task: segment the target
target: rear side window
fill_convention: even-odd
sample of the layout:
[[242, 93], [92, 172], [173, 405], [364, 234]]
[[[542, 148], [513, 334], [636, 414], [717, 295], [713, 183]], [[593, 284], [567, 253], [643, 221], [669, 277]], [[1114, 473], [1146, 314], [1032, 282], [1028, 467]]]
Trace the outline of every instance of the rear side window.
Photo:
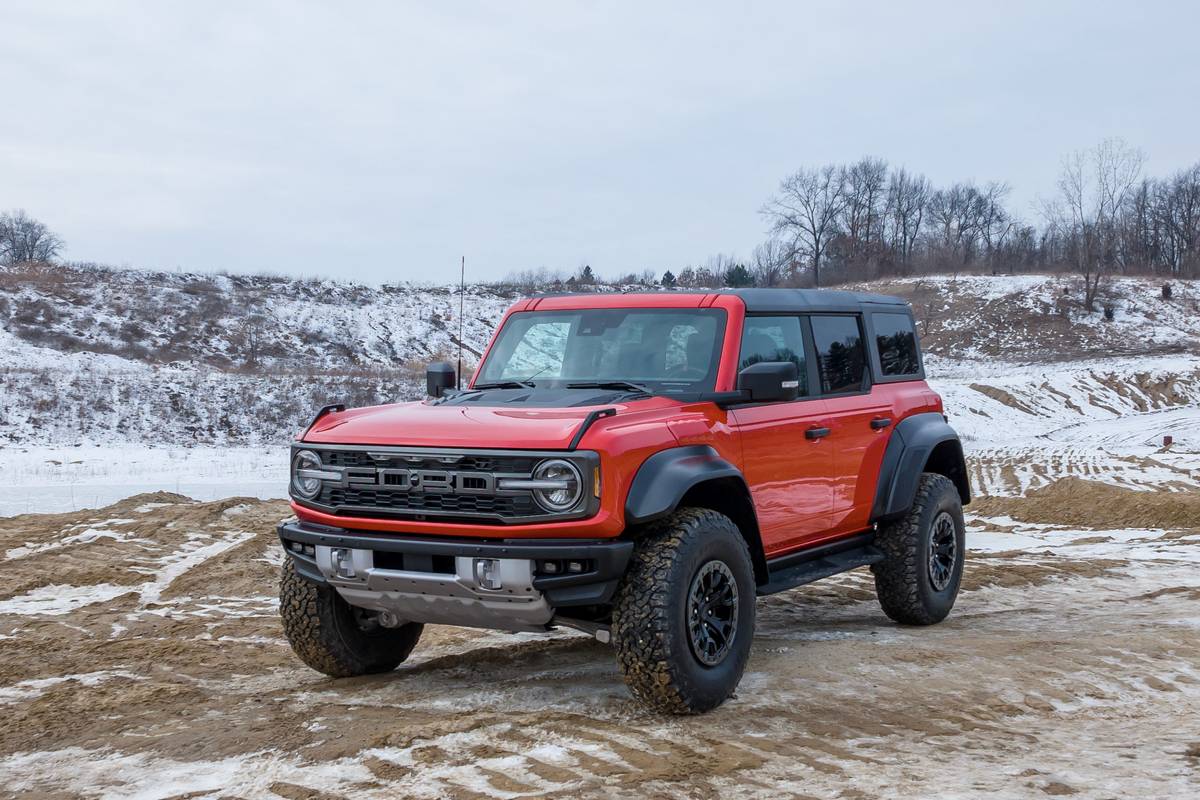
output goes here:
[[800, 396], [807, 394], [806, 366], [801, 323], [799, 316], [780, 316], [776, 317], [747, 317], [745, 321], [739, 365], [739, 370], [760, 362], [791, 361], [797, 365], [800, 377]]
[[865, 389], [867, 371], [864, 345], [858, 318], [853, 316], [831, 316], [813, 315], [811, 319], [823, 394], [835, 394]]
[[896, 376], [917, 375], [920, 371], [915, 330], [912, 319], [907, 314], [885, 313], [876, 313], [871, 316], [879, 355], [881, 369], [883, 376]]

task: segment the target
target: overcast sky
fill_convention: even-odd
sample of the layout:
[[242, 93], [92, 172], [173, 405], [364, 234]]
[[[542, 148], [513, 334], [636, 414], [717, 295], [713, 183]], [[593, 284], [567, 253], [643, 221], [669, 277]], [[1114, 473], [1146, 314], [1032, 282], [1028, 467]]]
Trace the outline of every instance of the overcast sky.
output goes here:
[[758, 210], [784, 174], [800, 166], [876, 155], [940, 181], [1003, 179], [1011, 183], [1013, 210], [1032, 220], [1034, 198], [1049, 193], [1062, 155], [1116, 135], [1146, 150], [1148, 172], [1166, 173], [1200, 160], [1200, 4], [1131, 2], [755, 3], [749, 12], [739, 3], [201, 3], [0, 1], [0, 209], [25, 208], [68, 240], [68, 259], [184, 270], [266, 271], [381, 281], [451, 279], [464, 253], [472, 276], [486, 279], [529, 267], [573, 270], [585, 262], [603, 274], [680, 267], [719, 252], [748, 255], [766, 231]]

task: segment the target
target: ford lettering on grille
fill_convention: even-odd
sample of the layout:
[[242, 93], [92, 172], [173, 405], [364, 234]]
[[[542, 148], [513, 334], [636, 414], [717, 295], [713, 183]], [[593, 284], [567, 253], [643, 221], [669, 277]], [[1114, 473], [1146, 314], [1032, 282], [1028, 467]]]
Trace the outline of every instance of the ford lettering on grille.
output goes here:
[[349, 467], [342, 470], [342, 485], [359, 489], [385, 489], [397, 491], [443, 494], [493, 494], [496, 488], [496, 477], [490, 473], [393, 468]]

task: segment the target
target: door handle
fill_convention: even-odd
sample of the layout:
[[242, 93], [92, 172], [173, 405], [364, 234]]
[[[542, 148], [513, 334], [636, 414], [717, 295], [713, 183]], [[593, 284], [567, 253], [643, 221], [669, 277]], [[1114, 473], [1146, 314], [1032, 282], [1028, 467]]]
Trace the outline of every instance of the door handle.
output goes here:
[[810, 440], [815, 440], [826, 437], [831, 433], [830, 428], [826, 427], [810, 427], [805, 432], [805, 437]]
[[889, 418], [875, 418], [870, 421], [870, 427], [875, 430], [881, 430], [891, 425], [893, 421]]

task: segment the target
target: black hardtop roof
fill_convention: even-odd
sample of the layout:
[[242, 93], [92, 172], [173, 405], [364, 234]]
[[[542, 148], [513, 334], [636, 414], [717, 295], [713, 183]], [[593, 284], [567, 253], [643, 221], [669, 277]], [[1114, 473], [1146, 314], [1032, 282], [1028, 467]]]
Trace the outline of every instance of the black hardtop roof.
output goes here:
[[901, 298], [887, 295], [837, 290], [815, 289], [752, 288], [724, 291], [719, 293], [738, 296], [745, 303], [748, 313], [773, 312], [816, 311], [835, 312], [857, 312], [865, 305], [872, 306], [877, 305], [894, 306], [896, 310], [908, 312], [908, 302]]
[[814, 312], [854, 313], [866, 310], [874, 310], [910, 313], [909, 303], [901, 297], [873, 293], [823, 289], [758, 288], [710, 290], [698, 289], [660, 289], [648, 288], [643, 290], [607, 293], [573, 291], [536, 293], [531, 298], [553, 298], [558, 297], [581, 298], [600, 296], [689, 295], [699, 297], [718, 295], [736, 296], [742, 300], [749, 313], [781, 313]]

